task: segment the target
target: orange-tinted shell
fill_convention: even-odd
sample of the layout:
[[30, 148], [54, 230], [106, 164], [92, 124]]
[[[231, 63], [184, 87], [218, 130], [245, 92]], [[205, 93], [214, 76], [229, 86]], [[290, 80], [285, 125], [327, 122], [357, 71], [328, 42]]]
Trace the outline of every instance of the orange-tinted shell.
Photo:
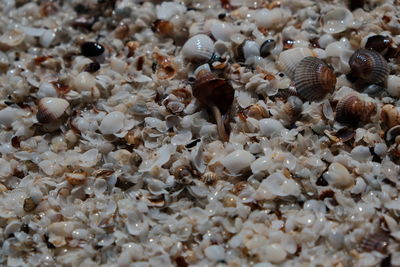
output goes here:
[[301, 98], [311, 101], [324, 99], [325, 95], [331, 92], [335, 89], [336, 81], [336, 77], [333, 71], [333, 69], [320, 59], [315, 57], [306, 57], [298, 63], [295, 70], [294, 79], [296, 89]]
[[213, 105], [217, 106], [222, 114], [227, 113], [233, 101], [234, 97], [234, 90], [227, 80], [218, 77], [214, 74], [205, 70], [201, 70], [198, 74], [195, 82], [193, 86], [193, 95], [204, 105], [209, 107]]
[[359, 122], [368, 122], [375, 111], [375, 106], [371, 103], [366, 103], [362, 100], [355, 94], [351, 94], [342, 98], [338, 103], [336, 107], [336, 111], [335, 120], [341, 123], [356, 124]]
[[349, 65], [353, 76], [358, 78], [366, 83], [379, 83], [384, 82], [389, 74], [389, 67], [387, 62], [383, 56], [377, 52], [373, 50], [365, 49], [357, 49], [354, 53], [349, 60]]

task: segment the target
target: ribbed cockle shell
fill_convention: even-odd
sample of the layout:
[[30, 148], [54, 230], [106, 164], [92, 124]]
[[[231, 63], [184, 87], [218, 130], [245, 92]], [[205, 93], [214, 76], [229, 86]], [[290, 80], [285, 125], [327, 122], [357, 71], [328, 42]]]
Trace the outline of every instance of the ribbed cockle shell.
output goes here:
[[345, 96], [337, 103], [336, 110], [335, 120], [341, 123], [354, 124], [361, 122], [369, 122], [376, 109], [374, 104], [363, 101], [358, 95], [354, 94], [350, 94]]
[[300, 61], [295, 70], [294, 78], [294, 82], [296, 87], [297, 92], [299, 93], [300, 97], [310, 101], [323, 99], [325, 95], [331, 92], [335, 89], [336, 81], [336, 77], [333, 71], [333, 69], [320, 59], [313, 57], [307, 57]]
[[69, 105], [68, 101], [65, 100], [60, 98], [49, 97], [45, 97], [45, 98], [40, 99], [38, 107], [37, 118], [37, 120], [41, 123], [48, 123], [60, 117], [65, 111], [68, 107]]
[[351, 69], [352, 76], [357, 78], [366, 83], [380, 83], [385, 81], [389, 74], [389, 66], [384, 57], [377, 52], [373, 50], [365, 49], [357, 49], [354, 53], [349, 60], [349, 64]]
[[219, 56], [215, 52], [214, 43], [210, 37], [204, 34], [199, 34], [192, 37], [186, 41], [182, 48], [182, 53], [184, 58], [191, 62], [199, 64], [203, 64], [208, 62], [212, 62], [212, 61]]

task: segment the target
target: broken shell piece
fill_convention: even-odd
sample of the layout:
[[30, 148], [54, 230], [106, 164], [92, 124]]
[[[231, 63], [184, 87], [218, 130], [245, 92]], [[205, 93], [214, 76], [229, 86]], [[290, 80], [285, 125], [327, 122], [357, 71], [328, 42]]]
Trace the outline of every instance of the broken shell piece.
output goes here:
[[394, 106], [390, 104], [387, 104], [383, 106], [381, 110], [381, 121], [386, 124], [389, 128], [391, 128], [395, 126], [400, 124], [400, 112], [399, 108]]
[[328, 170], [324, 175], [324, 179], [326, 180], [334, 186], [340, 188], [344, 189], [349, 187], [353, 185], [354, 183], [354, 179], [350, 173], [348, 171], [346, 167], [339, 163], [333, 162], [335, 163], [330, 164]]
[[346, 30], [348, 26], [349, 26], [353, 23], [354, 19], [353, 20], [353, 15], [348, 9], [344, 8], [334, 8], [333, 10], [327, 13], [322, 17], [323, 27], [323, 31], [327, 33], [333, 34], [342, 32]]
[[266, 118], [259, 121], [260, 129], [261, 134], [268, 137], [279, 136], [284, 127], [282, 124], [282, 123], [275, 119], [270, 118]]
[[250, 165], [255, 159], [255, 158], [250, 152], [243, 150], [237, 150], [232, 152], [226, 156], [221, 160], [221, 162], [228, 171], [233, 174], [237, 174], [244, 169], [250, 166]]
[[48, 123], [57, 119], [63, 114], [70, 104], [66, 100], [59, 98], [50, 97], [46, 97], [39, 100], [38, 111], [36, 116], [38, 121], [41, 123]]
[[24, 41], [25, 37], [25, 35], [24, 31], [18, 29], [14, 29], [4, 33], [1, 37], [0, 35], [0, 48], [7, 49], [16, 46], [20, 44]]
[[389, 94], [394, 97], [400, 97], [400, 77], [396, 75], [389, 75], [386, 81], [387, 85], [386, 89]]
[[112, 134], [116, 133], [121, 130], [124, 126], [125, 117], [123, 113], [118, 111], [114, 111], [106, 115], [103, 119], [101, 123], [99, 128], [102, 133], [105, 134]]
[[66, 173], [65, 176], [66, 180], [72, 185], [76, 185], [74, 186], [80, 185], [86, 182], [87, 177], [87, 173], [85, 171], [81, 170], [78, 170], [71, 173]]

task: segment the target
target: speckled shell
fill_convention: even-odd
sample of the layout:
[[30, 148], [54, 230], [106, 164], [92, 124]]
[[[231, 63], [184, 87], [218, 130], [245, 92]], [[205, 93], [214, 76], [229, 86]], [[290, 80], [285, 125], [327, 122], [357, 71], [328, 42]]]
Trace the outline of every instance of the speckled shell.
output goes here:
[[193, 86], [193, 94], [203, 105], [210, 106], [214, 104], [218, 107], [222, 114], [227, 113], [233, 101], [234, 97], [234, 91], [232, 87], [227, 80], [218, 77], [214, 74], [205, 70], [202, 70], [198, 73], [196, 81]]
[[295, 70], [294, 77], [294, 81], [296, 89], [300, 96], [300, 97], [310, 101], [323, 99], [325, 95], [331, 92], [335, 89], [336, 81], [336, 77], [333, 71], [333, 69], [320, 59], [313, 57], [307, 57], [300, 61]]
[[361, 122], [365, 122], [369, 121], [371, 117], [375, 110], [375, 106], [371, 103], [366, 103], [355, 94], [349, 94], [342, 98], [337, 104], [336, 109], [335, 120], [341, 123], [354, 124]]
[[349, 67], [350, 65], [352, 75], [357, 78], [366, 83], [380, 83], [385, 81], [389, 74], [389, 67], [387, 61], [377, 52], [373, 50], [363, 49], [357, 49], [354, 53], [349, 60]]

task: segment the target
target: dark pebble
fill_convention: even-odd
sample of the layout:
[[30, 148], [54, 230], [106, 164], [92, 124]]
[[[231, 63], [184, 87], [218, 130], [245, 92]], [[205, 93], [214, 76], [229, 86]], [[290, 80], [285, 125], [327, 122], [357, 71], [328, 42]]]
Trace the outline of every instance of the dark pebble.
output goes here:
[[103, 54], [105, 49], [104, 48], [102, 45], [96, 42], [85, 42], [85, 43], [81, 45], [81, 52], [83, 56], [90, 57], [95, 57], [99, 56]]

